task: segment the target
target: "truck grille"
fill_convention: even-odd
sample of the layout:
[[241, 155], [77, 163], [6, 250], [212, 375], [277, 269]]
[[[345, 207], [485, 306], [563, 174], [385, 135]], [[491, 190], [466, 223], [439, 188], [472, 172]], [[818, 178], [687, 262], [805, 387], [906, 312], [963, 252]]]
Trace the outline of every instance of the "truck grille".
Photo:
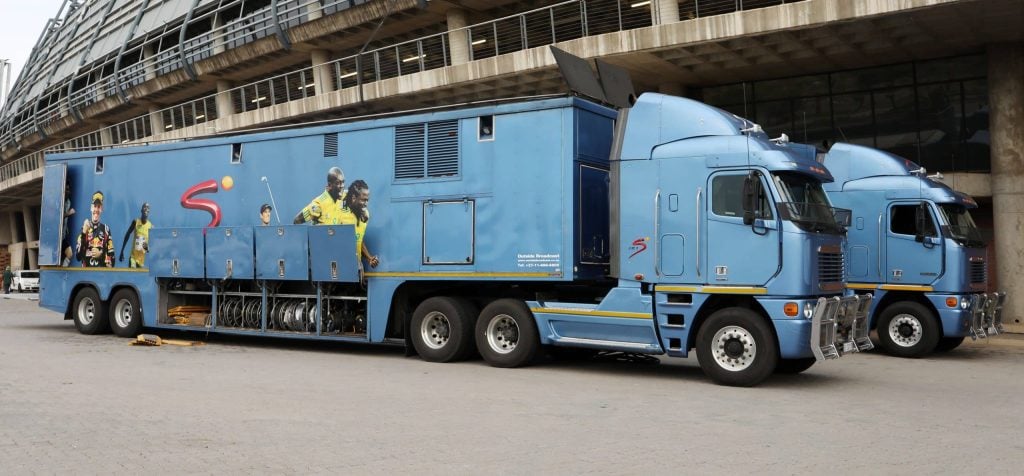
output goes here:
[[972, 259], [970, 263], [969, 274], [970, 272], [970, 281], [972, 284], [983, 283], [986, 281], [987, 271], [986, 262], [982, 259]]
[[836, 290], [842, 288], [845, 276], [844, 257], [842, 250], [838, 247], [820, 247], [818, 251], [818, 274], [820, 282], [820, 288], [824, 290]]

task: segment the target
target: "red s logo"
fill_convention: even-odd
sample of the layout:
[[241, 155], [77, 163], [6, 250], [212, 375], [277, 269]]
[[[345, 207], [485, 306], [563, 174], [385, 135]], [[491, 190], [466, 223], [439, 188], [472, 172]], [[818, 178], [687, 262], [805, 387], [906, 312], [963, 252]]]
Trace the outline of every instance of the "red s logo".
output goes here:
[[645, 238], [638, 238], [633, 241], [630, 249], [633, 249], [635, 251], [627, 257], [630, 259], [640, 253], [647, 249], [646, 241], [648, 240]]
[[192, 198], [195, 195], [205, 193], [216, 193], [218, 190], [218, 185], [216, 180], [208, 180], [195, 185], [186, 190], [181, 197], [180, 202], [182, 207], [189, 209], [203, 210], [209, 212], [212, 216], [212, 220], [206, 227], [214, 227], [218, 226], [221, 220], [221, 211], [219, 205], [212, 200]]

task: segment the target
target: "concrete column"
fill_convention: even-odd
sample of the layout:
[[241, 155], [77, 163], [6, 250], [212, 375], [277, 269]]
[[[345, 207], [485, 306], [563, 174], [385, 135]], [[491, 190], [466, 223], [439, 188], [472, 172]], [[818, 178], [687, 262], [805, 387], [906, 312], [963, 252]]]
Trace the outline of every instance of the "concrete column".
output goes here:
[[468, 30], [463, 28], [467, 25], [466, 12], [460, 9], [452, 9], [447, 11], [446, 17], [446, 21], [448, 29], [448, 40], [450, 55], [450, 60], [453, 65], [466, 63], [470, 60], [469, 50], [470, 46], [468, 42]]
[[311, 2], [307, 7], [307, 16], [310, 21], [323, 17], [322, 9], [323, 7], [322, 2]]
[[38, 218], [33, 214], [31, 206], [23, 206], [22, 209], [25, 237], [26, 237], [25, 241], [29, 243], [35, 242], [39, 239], [38, 234], [39, 230], [38, 225]]
[[217, 117], [222, 118], [230, 115], [235, 114], [233, 102], [231, 98], [231, 94], [228, 92], [231, 88], [230, 82], [223, 80], [217, 80], [217, 89], [218, 93], [216, 97]]
[[163, 133], [165, 130], [165, 126], [162, 115], [159, 108], [155, 107], [149, 107], [149, 116], [153, 133], [156, 135]]
[[1020, 230], [1024, 228], [1024, 80], [1024, 43], [990, 45], [987, 52], [988, 66], [989, 118], [991, 149], [991, 167], [995, 256], [996, 266], [995, 272], [1000, 290], [1010, 293], [1003, 311], [1004, 325], [1009, 332], [1024, 333], [1024, 248], [1021, 244]]
[[17, 228], [17, 221], [16, 212], [7, 212], [7, 218], [9, 238], [8, 244], [13, 244], [18, 242], [19, 236]]
[[155, 45], [149, 44], [143, 48], [141, 60], [144, 66], [145, 74], [145, 78], [148, 82], [156, 77], [156, 54]]
[[[11, 228], [0, 226], [0, 245], [7, 245], [13, 243], [15, 235], [12, 232]], [[13, 223], [14, 219], [11, 212], [0, 212], [0, 223]]]
[[679, 11], [679, 6], [676, 0], [654, 0], [651, 6], [652, 22], [655, 25], [659, 25], [677, 22], [680, 20]]
[[114, 142], [111, 128], [107, 125], [103, 125], [99, 131], [102, 146], [108, 146], [113, 145]]
[[213, 39], [213, 44], [212, 51], [214, 55], [222, 53], [226, 50], [225, 45], [224, 31], [222, 29], [224, 23], [220, 15], [215, 15], [212, 23]]
[[320, 95], [335, 90], [334, 82], [331, 73], [331, 65], [327, 64], [330, 60], [330, 56], [329, 51], [318, 49], [311, 52], [311, 62], [313, 66], [312, 70], [314, 87], [316, 95]]

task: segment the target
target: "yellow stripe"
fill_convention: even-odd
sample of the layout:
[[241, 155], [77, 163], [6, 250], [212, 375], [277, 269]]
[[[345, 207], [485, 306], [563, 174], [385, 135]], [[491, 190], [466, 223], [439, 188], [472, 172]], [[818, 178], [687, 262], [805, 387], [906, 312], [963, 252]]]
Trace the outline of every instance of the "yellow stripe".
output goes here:
[[369, 272], [364, 275], [370, 277], [435, 277], [458, 278], [487, 277], [518, 278], [536, 278], [561, 277], [562, 273], [510, 273], [488, 272]]
[[715, 294], [767, 294], [767, 289], [760, 287], [742, 287], [720, 286], [706, 286], [701, 289], [701, 292]]
[[658, 286], [655, 290], [662, 292], [698, 292], [699, 288], [695, 286]]
[[879, 286], [879, 289], [883, 290], [906, 291], [915, 291], [930, 292], [934, 289], [932, 286], [910, 285], [906, 285], [887, 284]]
[[851, 289], [862, 289], [867, 290], [876, 289], [877, 285], [870, 283], [847, 283], [847, 287]]
[[104, 268], [82, 267], [69, 267], [46, 265], [48, 266], [39, 266], [41, 270], [71, 271], [80, 272], [114, 272], [137, 273], [147, 273], [149, 272], [148, 268]]
[[644, 313], [625, 312], [603, 311], [597, 310], [575, 309], [547, 308], [531, 308], [531, 311], [535, 312], [553, 314], [578, 315], [604, 317], [630, 318], [635, 319], [648, 319], [652, 317], [650, 314]]
[[691, 292], [715, 294], [751, 294], [760, 295], [767, 294], [767, 289], [762, 287], [721, 286], [657, 286], [655, 291], [662, 292]]

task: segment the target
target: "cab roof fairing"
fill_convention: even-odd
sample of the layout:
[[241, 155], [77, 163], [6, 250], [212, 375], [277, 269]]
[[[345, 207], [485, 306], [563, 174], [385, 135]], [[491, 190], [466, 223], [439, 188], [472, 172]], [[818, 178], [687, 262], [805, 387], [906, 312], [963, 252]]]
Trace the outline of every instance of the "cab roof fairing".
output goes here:
[[741, 136], [743, 129], [753, 126], [752, 123], [720, 109], [689, 99], [656, 93], [643, 93], [630, 109], [621, 154], [621, 160], [645, 160], [651, 158], [654, 148], [668, 143], [696, 137], [709, 136]]

